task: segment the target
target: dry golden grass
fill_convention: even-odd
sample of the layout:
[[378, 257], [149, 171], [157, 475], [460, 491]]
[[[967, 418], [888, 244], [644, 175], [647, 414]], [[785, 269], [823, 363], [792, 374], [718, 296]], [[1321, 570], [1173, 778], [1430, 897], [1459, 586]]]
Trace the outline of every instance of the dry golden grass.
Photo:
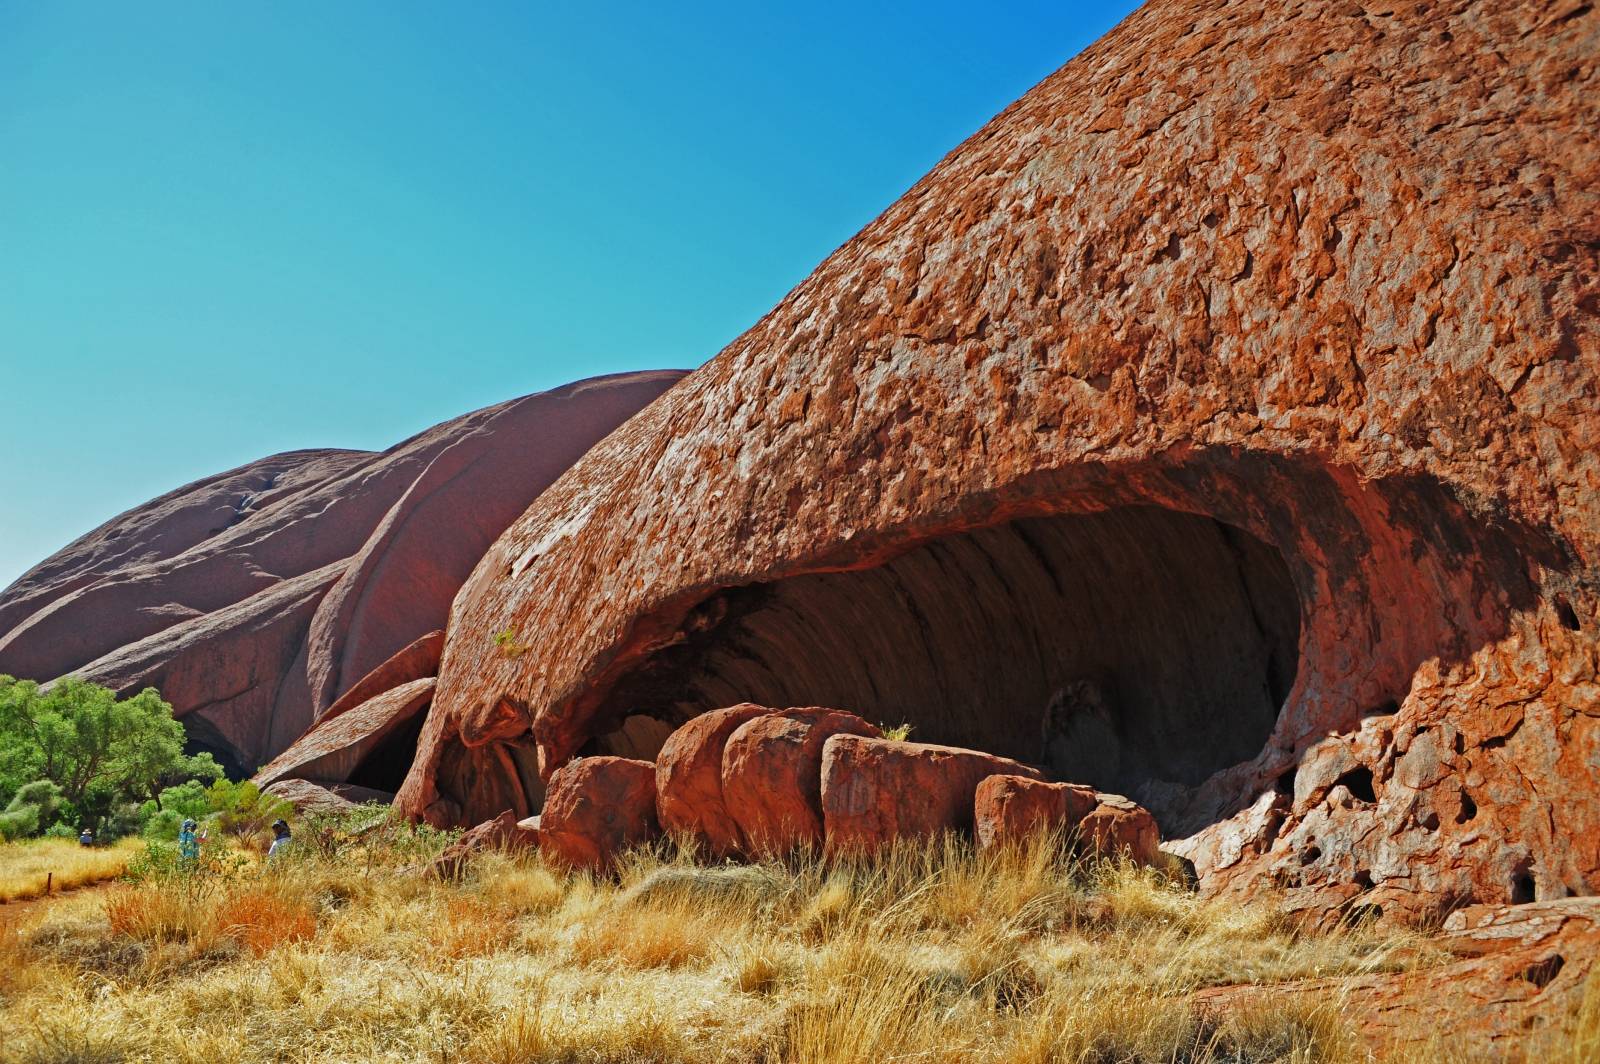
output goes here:
[[0, 902], [28, 900], [45, 895], [47, 879], [53, 892], [66, 891], [122, 876], [131, 857], [142, 850], [142, 845], [137, 839], [126, 839], [108, 847], [83, 847], [74, 839], [36, 839], [9, 843], [0, 843]]
[[[408, 870], [417, 854], [304, 852], [291, 862], [211, 877], [171, 877], [63, 899], [0, 938], [0, 1059], [9, 1062], [123, 1061], [816, 1062], [952, 1061], [1009, 1064], [1128, 1062], [1366, 1062], [1332, 1000], [1309, 1012], [1279, 1007], [1212, 1019], [1189, 1007], [1186, 995], [1201, 986], [1397, 968], [1437, 959], [1426, 939], [1367, 927], [1320, 935], [1298, 934], [1276, 917], [1269, 899], [1250, 906], [1200, 900], [1143, 871], [1065, 864], [1043, 848], [979, 855], [949, 843], [905, 848], [876, 864], [696, 868], [680, 856], [636, 855], [615, 882], [554, 874], [533, 858], [479, 857], [461, 882], [437, 883]], [[1569, 1060], [1589, 1060], [1600, 1034], [1600, 991], [1592, 991]]]

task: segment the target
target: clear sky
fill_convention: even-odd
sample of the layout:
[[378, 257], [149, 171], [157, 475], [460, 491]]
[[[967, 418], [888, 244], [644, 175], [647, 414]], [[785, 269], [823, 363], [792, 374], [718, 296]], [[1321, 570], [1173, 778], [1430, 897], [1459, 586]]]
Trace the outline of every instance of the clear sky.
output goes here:
[[1130, 0], [966, 3], [406, 3], [400, 2], [0, 2], [0, 585], [107, 518], [183, 483], [282, 450], [323, 446], [381, 449], [428, 425], [490, 403], [601, 372], [702, 364], [969, 134], [1128, 13]]

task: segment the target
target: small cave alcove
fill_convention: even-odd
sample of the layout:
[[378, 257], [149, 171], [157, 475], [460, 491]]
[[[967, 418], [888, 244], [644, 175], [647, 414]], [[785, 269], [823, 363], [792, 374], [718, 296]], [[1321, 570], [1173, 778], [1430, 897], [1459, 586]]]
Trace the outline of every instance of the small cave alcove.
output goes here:
[[195, 756], [202, 753], [209, 753], [222, 769], [227, 780], [236, 781], [248, 778], [255, 767], [245, 756], [210, 720], [198, 713], [191, 713], [181, 718], [185, 737], [183, 752], [186, 756]]
[[1131, 506], [1101, 512], [1024, 519], [925, 541], [873, 569], [823, 572], [726, 590], [698, 606], [685, 625], [686, 637], [625, 673], [607, 695], [597, 720], [616, 722], [640, 712], [674, 724], [711, 709], [744, 701], [776, 706], [825, 705], [851, 710], [875, 722], [912, 725], [913, 740], [976, 747], [1049, 767], [1057, 777], [1134, 795], [1161, 781], [1190, 788], [1223, 768], [1254, 758], [1266, 744], [1295, 678], [1302, 608], [1282, 555], [1247, 532], [1202, 515], [1149, 506]]
[[427, 718], [427, 707], [423, 706], [403, 724], [396, 728], [375, 745], [354, 767], [345, 781], [350, 784], [390, 793], [398, 792], [415, 759], [422, 730]]

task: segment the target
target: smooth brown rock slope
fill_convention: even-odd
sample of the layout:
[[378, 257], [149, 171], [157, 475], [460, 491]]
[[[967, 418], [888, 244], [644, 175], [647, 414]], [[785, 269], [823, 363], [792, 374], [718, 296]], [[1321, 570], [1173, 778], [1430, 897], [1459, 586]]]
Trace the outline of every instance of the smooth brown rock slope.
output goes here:
[[[1590, 4], [1389, 5], [1153, 0], [974, 135], [714, 360], [587, 455], [496, 542], [455, 599], [436, 702], [400, 803], [412, 813], [463, 824], [538, 801], [538, 780], [639, 712], [676, 723], [719, 704], [844, 705], [878, 721], [911, 721], [919, 739], [988, 749], [1142, 801], [1213, 890], [1276, 879], [1306, 905], [1376, 904], [1393, 913], [1600, 891], [1600, 682], [1596, 682], [1600, 571], [1600, 335], [1600, 16]], [[500, 654], [491, 635], [510, 629], [537, 654]]]
[[664, 371], [597, 378], [493, 406], [438, 425], [384, 452], [310, 451], [280, 455], [186, 487], [114, 519], [28, 572], [0, 596], [0, 672], [47, 681], [71, 671], [125, 691], [156, 685], [188, 723], [192, 737], [244, 772], [287, 747], [347, 688], [416, 638], [443, 626], [452, 596], [485, 548], [550, 483], [587, 449], [682, 376]]

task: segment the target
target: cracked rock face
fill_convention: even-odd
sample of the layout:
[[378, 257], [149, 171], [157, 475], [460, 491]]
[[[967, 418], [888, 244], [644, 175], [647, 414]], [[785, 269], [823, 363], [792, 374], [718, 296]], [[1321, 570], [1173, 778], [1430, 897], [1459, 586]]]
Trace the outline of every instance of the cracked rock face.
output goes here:
[[287, 748], [346, 691], [415, 640], [443, 626], [453, 596], [489, 543], [586, 449], [674, 383], [682, 374], [664, 371], [597, 378], [479, 410], [434, 427], [383, 452], [303, 451], [276, 456], [187, 486], [115, 518], [41, 563], [0, 594], [0, 673], [47, 681], [70, 672], [125, 692], [156, 686], [184, 720], [192, 742], [211, 751], [238, 777]]
[[[1153, 811], [1212, 891], [1277, 880], [1311, 908], [1370, 903], [1399, 912], [1600, 890], [1600, 686], [1596, 680], [1600, 311], [1600, 16], [1590, 7], [1521, 2], [1371, 9], [1350, 4], [1154, 0], [985, 126], [716, 358], [581, 460], [497, 541], [454, 601], [436, 702], [399, 804], [411, 813], [454, 824], [538, 808], [542, 779], [579, 752], [602, 753], [628, 714], [680, 721], [733, 702], [839, 705], [918, 735], [1083, 772], [1083, 782], [1128, 794]], [[537, 653], [506, 654], [492, 637], [508, 630]]]

